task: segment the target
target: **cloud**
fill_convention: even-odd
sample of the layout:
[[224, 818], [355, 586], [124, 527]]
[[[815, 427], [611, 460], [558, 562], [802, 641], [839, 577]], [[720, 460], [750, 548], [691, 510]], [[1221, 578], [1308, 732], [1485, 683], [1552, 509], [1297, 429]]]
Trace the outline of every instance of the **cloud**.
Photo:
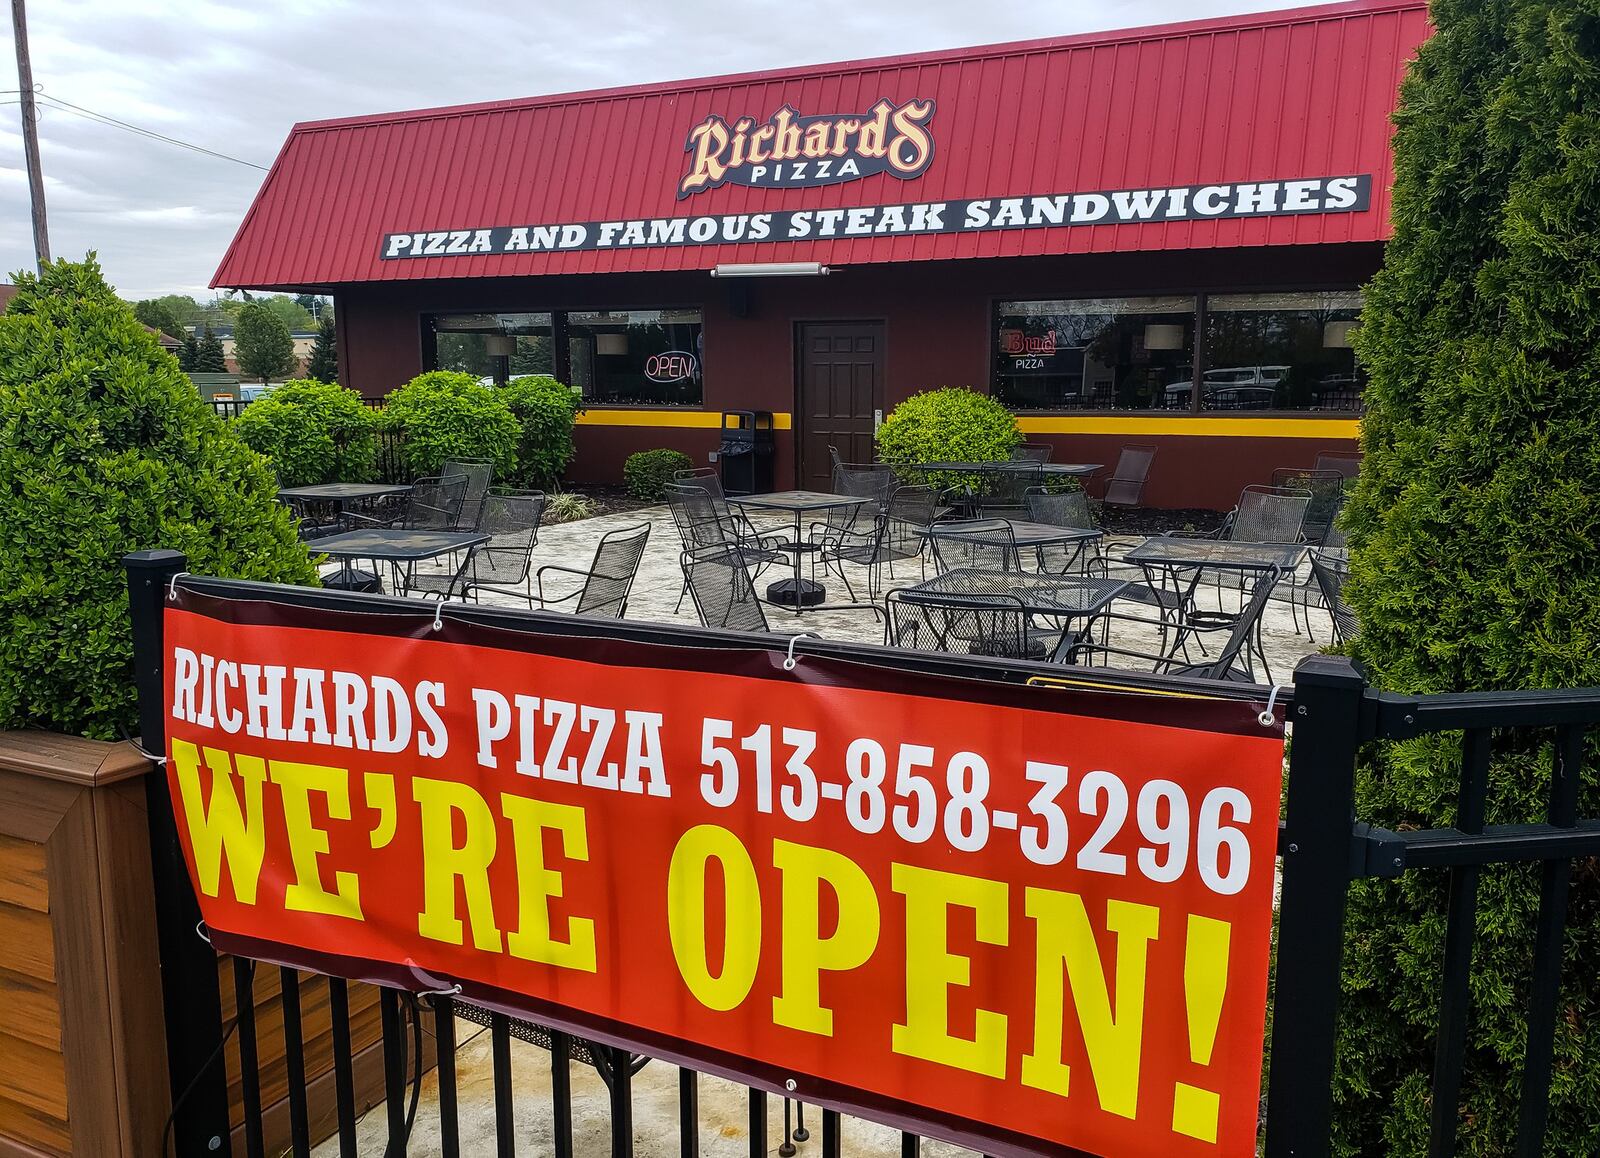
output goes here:
[[[813, 0], [802, 6], [774, 0], [686, 0], [648, 7], [633, 0], [553, 0], [544, 4], [465, 0], [443, 5], [371, 0], [239, 4], [209, 0], [180, 5], [77, 0], [32, 6], [28, 20], [35, 80], [54, 97], [259, 165], [269, 165], [295, 121], [498, 99], [1072, 33], [1282, 6], [1265, 0], [1120, 0], [1094, 5], [1022, 0], [1006, 5], [976, 5], [967, 0]], [[177, 292], [208, 296], [205, 286], [265, 175], [258, 169], [194, 153], [48, 106], [41, 114], [40, 134], [52, 250], [60, 257], [96, 250], [113, 283], [129, 298]], [[14, 93], [0, 93], [0, 272], [33, 265], [20, 122]], [[9, 22], [0, 31], [0, 88], [16, 87]]]

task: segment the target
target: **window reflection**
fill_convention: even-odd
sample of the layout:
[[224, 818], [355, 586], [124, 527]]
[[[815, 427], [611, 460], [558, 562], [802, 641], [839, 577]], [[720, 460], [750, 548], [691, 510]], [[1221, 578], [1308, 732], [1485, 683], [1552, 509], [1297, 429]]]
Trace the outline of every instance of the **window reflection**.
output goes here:
[[598, 402], [699, 405], [702, 399], [703, 328], [700, 309], [649, 309], [617, 311], [573, 312], [567, 315], [568, 348], [573, 386], [579, 387], [585, 400]]
[[1192, 373], [1196, 300], [1192, 297], [1143, 297], [1139, 298], [1001, 302], [997, 308], [995, 362], [996, 394], [1010, 406], [1021, 409], [1155, 409], [1168, 405], [1168, 386]]
[[431, 368], [470, 373], [487, 382], [503, 383], [510, 377], [535, 374], [551, 375], [579, 389], [585, 402], [699, 406], [703, 399], [703, 315], [698, 308], [654, 309], [440, 314], [424, 316], [425, 337], [431, 341]]
[[556, 376], [553, 316], [548, 313], [482, 313], [476, 314], [434, 315], [423, 320], [433, 331], [435, 349], [434, 368], [469, 373], [487, 382], [503, 383], [510, 377], [535, 374]]
[[[1359, 316], [1361, 297], [1355, 292], [1211, 295], [1207, 300], [1202, 410], [1274, 409], [1360, 411], [1363, 379], [1348, 338]], [[1181, 405], [1189, 405], [1186, 382]]]

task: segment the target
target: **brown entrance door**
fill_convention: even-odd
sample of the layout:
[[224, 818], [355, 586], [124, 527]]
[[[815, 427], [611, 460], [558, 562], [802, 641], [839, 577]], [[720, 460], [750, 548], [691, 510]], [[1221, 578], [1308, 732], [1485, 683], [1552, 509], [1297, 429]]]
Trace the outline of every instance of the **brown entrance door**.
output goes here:
[[832, 467], [828, 447], [836, 447], [844, 462], [871, 462], [875, 459], [873, 438], [875, 411], [882, 406], [885, 358], [884, 324], [880, 322], [847, 322], [843, 323], [802, 323], [799, 328], [799, 391], [801, 487], [814, 490], [832, 491]]

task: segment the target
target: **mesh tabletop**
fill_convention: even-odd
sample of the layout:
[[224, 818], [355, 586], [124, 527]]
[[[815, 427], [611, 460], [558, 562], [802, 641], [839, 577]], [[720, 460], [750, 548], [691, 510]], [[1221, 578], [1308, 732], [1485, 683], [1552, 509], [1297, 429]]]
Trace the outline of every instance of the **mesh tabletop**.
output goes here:
[[341, 502], [376, 498], [408, 492], [412, 487], [402, 484], [360, 483], [328, 483], [324, 484], [282, 488], [277, 492], [279, 498], [296, 500]]
[[[996, 524], [1004, 521], [1011, 529], [1015, 545], [1019, 549], [1080, 542], [1100, 538], [1104, 532], [1095, 528], [1064, 527], [1059, 525], [1018, 520], [992, 520]], [[952, 523], [937, 523], [924, 527], [913, 528], [913, 533], [925, 536], [935, 535], [944, 540], [961, 541], [966, 538], [991, 539], [995, 531], [974, 531], [970, 536], [964, 535], [961, 523]]]
[[997, 595], [1018, 600], [1026, 611], [1035, 614], [1077, 616], [1094, 614], [1102, 610], [1130, 584], [1123, 580], [1073, 575], [1047, 575], [1024, 572], [956, 568], [905, 589], [905, 593], [968, 596]]
[[1060, 476], [1078, 476], [1092, 474], [1101, 469], [1103, 464], [1073, 463], [1057, 463], [1008, 460], [1004, 461], [968, 462], [934, 462], [914, 464], [911, 469], [928, 472], [971, 473], [1014, 471]]
[[728, 496], [727, 501], [731, 504], [762, 509], [796, 512], [807, 512], [845, 506], [855, 506], [875, 500], [869, 498], [801, 490], [793, 490], [760, 495]]
[[332, 556], [372, 560], [413, 561], [428, 559], [488, 542], [491, 536], [482, 533], [382, 528], [373, 528], [345, 532], [316, 539], [313, 544], [315, 551]]
[[1289, 570], [1295, 566], [1306, 549], [1305, 544], [1281, 544], [1201, 539], [1169, 536], [1155, 536], [1147, 539], [1124, 556], [1125, 562], [1180, 567], [1197, 566], [1246, 570]]

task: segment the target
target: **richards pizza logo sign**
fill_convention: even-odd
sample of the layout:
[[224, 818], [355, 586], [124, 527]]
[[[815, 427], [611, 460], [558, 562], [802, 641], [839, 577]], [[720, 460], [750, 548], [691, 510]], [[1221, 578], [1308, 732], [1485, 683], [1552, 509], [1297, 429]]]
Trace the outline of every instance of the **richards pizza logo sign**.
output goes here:
[[678, 199], [728, 183], [764, 188], [814, 187], [845, 182], [883, 172], [904, 180], [914, 178], [924, 172], [933, 158], [934, 142], [929, 126], [936, 107], [932, 100], [911, 100], [898, 104], [883, 98], [864, 114], [802, 116], [787, 104], [759, 126], [751, 116], [740, 117], [731, 124], [713, 113], [689, 132], [684, 150], [692, 156], [691, 167], [679, 184]]

